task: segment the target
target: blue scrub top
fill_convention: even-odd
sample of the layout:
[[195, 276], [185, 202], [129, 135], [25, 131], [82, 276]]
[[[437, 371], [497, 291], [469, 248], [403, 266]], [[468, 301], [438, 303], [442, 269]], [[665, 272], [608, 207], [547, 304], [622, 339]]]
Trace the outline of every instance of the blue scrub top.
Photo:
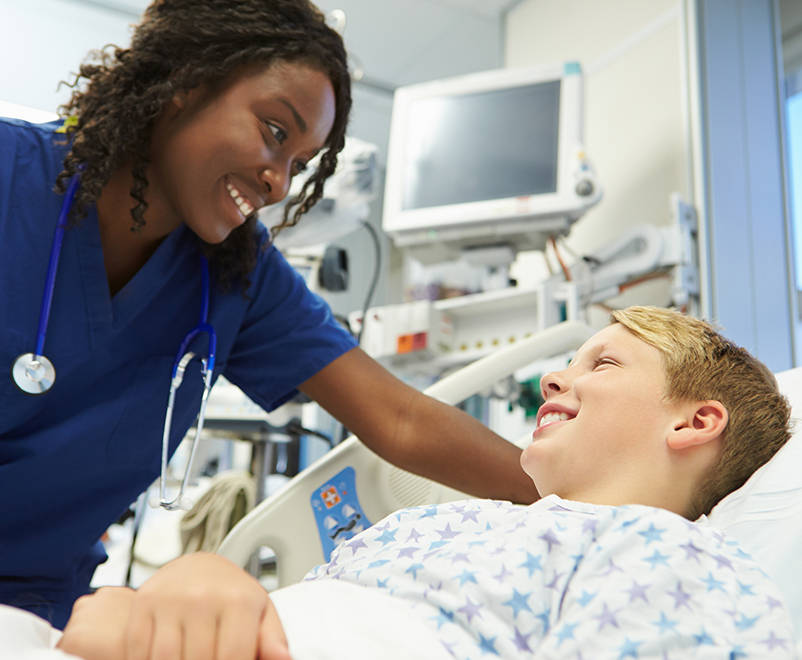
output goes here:
[[[107, 558], [98, 538], [159, 474], [162, 433], [173, 361], [183, 336], [198, 323], [201, 301], [201, 275], [198, 249], [189, 230], [183, 225], [166, 238], [146, 264], [112, 299], [109, 294], [95, 209], [76, 227], [65, 232], [44, 351], [56, 367], [57, 377], [51, 391], [39, 396], [24, 395], [12, 382], [10, 371], [15, 357], [34, 350], [49, 254], [62, 199], [52, 189], [67, 149], [57, 123], [38, 125], [0, 118], [0, 450], [0, 602], [30, 609], [63, 627], [76, 597], [86, 593], [94, 568]], [[209, 318], [217, 333], [217, 360], [214, 377], [222, 374], [268, 411], [294, 396], [299, 385], [356, 344], [336, 322], [326, 304], [312, 292], [272, 245], [259, 257], [246, 298], [236, 286], [228, 295], [218, 291], [212, 278]], [[193, 361], [177, 394], [171, 441], [173, 451], [197, 416], [202, 387], [199, 364]], [[207, 339], [203, 334], [192, 346], [205, 354]]]

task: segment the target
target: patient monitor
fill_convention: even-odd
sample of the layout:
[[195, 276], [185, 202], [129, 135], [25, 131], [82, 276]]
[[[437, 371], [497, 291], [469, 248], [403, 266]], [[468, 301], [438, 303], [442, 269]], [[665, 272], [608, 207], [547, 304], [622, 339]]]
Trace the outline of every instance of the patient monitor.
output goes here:
[[425, 264], [460, 258], [464, 252], [488, 246], [509, 248], [513, 254], [519, 250], [543, 249], [549, 237], [567, 234], [571, 225], [602, 197], [599, 185], [586, 157], [583, 144], [582, 75], [579, 63], [573, 62], [553, 66], [500, 69], [400, 88], [395, 93], [389, 143], [383, 225], [398, 247], [404, 248]]

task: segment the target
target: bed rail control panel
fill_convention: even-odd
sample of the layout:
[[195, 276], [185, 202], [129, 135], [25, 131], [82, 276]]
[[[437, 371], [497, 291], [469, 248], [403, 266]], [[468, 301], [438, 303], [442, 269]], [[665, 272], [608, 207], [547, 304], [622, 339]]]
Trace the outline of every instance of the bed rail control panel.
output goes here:
[[364, 513], [357, 497], [354, 468], [346, 467], [314, 492], [311, 497], [311, 504], [315, 517], [325, 560], [330, 561], [332, 551], [341, 543], [351, 538], [372, 525]]

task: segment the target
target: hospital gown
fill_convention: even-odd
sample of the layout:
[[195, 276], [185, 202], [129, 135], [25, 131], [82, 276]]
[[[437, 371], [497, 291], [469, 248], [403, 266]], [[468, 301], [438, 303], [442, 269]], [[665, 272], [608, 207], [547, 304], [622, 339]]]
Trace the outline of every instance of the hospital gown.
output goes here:
[[[408, 604], [448, 654], [457, 658], [635, 658], [796, 658], [791, 623], [778, 590], [740, 547], [711, 527], [690, 522], [670, 512], [642, 506], [609, 507], [570, 502], [553, 495], [527, 507], [501, 502], [478, 500], [402, 510], [335, 549], [330, 562], [311, 571], [306, 581], [341, 581], [378, 590]], [[395, 628], [386, 631], [388, 646], [406, 632]], [[361, 622], [362, 629], [372, 626], [370, 621]]]

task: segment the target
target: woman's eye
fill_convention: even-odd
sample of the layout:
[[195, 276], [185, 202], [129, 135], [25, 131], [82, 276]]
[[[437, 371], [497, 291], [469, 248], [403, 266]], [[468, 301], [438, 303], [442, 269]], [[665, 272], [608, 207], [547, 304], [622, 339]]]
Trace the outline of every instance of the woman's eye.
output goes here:
[[614, 365], [615, 363], [614, 361], [608, 358], [601, 358], [596, 361], [595, 366], [594, 368], [598, 368], [599, 366], [608, 365]]
[[280, 146], [286, 139], [287, 137], [287, 132], [281, 127], [271, 123], [267, 123], [268, 128]]

